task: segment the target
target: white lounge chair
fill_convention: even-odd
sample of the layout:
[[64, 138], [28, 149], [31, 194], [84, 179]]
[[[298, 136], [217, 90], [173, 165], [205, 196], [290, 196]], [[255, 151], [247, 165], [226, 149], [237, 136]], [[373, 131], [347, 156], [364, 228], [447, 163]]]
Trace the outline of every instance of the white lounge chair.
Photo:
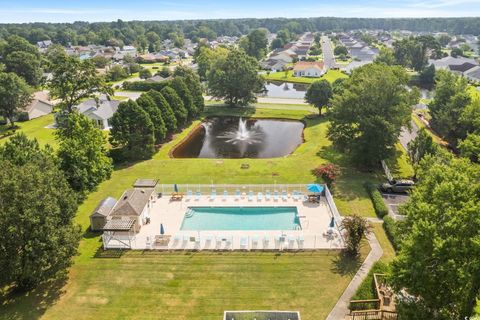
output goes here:
[[274, 191], [273, 195], [273, 199], [274, 201], [278, 201], [279, 200], [279, 196], [278, 191]]
[[240, 242], [240, 249], [247, 250], [248, 248], [248, 239], [245, 237], [241, 237]]
[[299, 248], [303, 248], [304, 244], [304, 237], [303, 235], [299, 235], [297, 240], [298, 242], [298, 244]]
[[195, 200], [198, 201], [200, 200], [201, 194], [198, 190], [195, 194]]
[[252, 236], [252, 241], [251, 239], [252, 247], [252, 248], [257, 249], [259, 240], [259, 237], [257, 236]]
[[262, 192], [258, 192], [257, 199], [257, 201], [261, 201], [263, 198], [263, 196]]
[[268, 249], [269, 245], [270, 239], [266, 234], [263, 238], [263, 247], [264, 249]]
[[228, 191], [226, 190], [223, 192], [222, 199], [223, 200], [225, 201], [226, 200], [228, 195]]
[[241, 194], [240, 190], [236, 190], [235, 196], [235, 200], [239, 200], [241, 196]]
[[217, 199], [216, 198], [216, 190], [212, 190], [211, 193], [210, 199], [213, 200]]
[[297, 201], [298, 199], [299, 201], [299, 196], [297, 191], [293, 191], [293, 197], [292, 195], [293, 200]]
[[251, 191], [249, 191], [248, 196], [248, 201], [253, 201], [253, 192]]
[[293, 249], [294, 247], [295, 242], [296, 238], [294, 236], [290, 235], [287, 239], [288, 239], [288, 249]]
[[233, 238], [234, 237], [230, 236], [226, 238], [226, 245], [225, 249], [229, 249], [233, 250]]
[[287, 195], [286, 191], [282, 191], [282, 199], [283, 201], [287, 201]]
[[269, 201], [271, 197], [270, 193], [271, 192], [267, 190], [265, 195], [265, 199], [268, 201]]

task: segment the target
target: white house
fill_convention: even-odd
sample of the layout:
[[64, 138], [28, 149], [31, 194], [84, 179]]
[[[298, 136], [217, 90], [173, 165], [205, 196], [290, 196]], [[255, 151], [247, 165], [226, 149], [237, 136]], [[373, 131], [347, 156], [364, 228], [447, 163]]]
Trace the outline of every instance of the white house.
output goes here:
[[293, 75], [297, 77], [312, 77], [317, 78], [322, 76], [326, 71], [326, 69], [323, 63], [324, 62], [309, 62], [303, 61], [295, 64], [293, 71]]
[[120, 104], [120, 101], [112, 100], [107, 100], [104, 96], [97, 101], [93, 99], [88, 100], [74, 107], [78, 110], [79, 113], [83, 114], [95, 122], [96, 125], [101, 129], [108, 130], [110, 127], [110, 120], [118, 109], [118, 105]]

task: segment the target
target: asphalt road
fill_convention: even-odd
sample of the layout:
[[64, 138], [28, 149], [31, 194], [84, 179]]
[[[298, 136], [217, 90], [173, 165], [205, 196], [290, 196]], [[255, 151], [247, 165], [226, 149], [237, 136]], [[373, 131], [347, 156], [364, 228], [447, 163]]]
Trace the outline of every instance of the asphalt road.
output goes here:
[[324, 60], [324, 64], [328, 69], [332, 68], [336, 66], [336, 64], [332, 47], [329, 38], [326, 36], [322, 36], [321, 39], [321, 43]]

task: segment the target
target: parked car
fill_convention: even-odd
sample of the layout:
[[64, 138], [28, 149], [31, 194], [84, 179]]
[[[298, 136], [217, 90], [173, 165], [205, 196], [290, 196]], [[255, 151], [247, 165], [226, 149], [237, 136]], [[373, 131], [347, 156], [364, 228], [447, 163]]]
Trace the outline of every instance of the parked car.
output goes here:
[[415, 183], [411, 180], [394, 180], [389, 182], [381, 184], [380, 189], [382, 191], [390, 193], [403, 193], [407, 192], [411, 189], [413, 188]]

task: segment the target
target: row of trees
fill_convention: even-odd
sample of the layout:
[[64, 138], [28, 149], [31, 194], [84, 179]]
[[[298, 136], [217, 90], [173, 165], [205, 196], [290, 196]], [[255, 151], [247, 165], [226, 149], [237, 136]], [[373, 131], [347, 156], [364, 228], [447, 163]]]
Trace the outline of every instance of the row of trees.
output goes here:
[[[176, 45], [182, 45], [185, 37], [196, 41], [200, 38], [214, 39], [217, 35], [238, 36], [248, 34], [252, 29], [265, 28], [274, 33], [279, 33], [283, 30], [296, 34], [308, 31], [312, 32], [333, 30], [340, 31], [348, 31], [358, 29], [404, 30], [434, 32], [447, 32], [455, 34], [477, 34], [480, 29], [480, 18], [425, 18], [419, 19], [411, 18], [395, 19], [318, 17], [320, 18], [303, 18], [289, 19], [285, 18], [251, 19], [199, 20], [165, 21], [132, 21], [98, 22], [94, 23], [80, 22], [56, 24], [48, 23], [13, 24], [0, 24], [0, 38], [5, 38], [11, 35], [18, 35], [28, 40], [32, 43], [49, 39], [64, 45], [70, 44], [75, 45], [100, 44], [111, 45], [136, 44], [141, 48], [146, 49], [157, 46], [161, 39], [172, 39]], [[282, 38], [285, 43], [289, 41]], [[279, 42], [275, 45], [281, 46]]]
[[112, 153], [121, 159], [130, 160], [149, 159], [155, 151], [155, 144], [160, 144], [170, 135], [196, 117], [203, 111], [204, 104], [201, 86], [199, 78], [191, 69], [184, 67], [178, 67], [175, 71], [175, 77], [170, 81], [159, 91], [152, 90], [143, 94], [135, 101], [121, 102], [118, 110], [114, 115], [111, 122], [110, 141], [113, 147], [118, 149]]

